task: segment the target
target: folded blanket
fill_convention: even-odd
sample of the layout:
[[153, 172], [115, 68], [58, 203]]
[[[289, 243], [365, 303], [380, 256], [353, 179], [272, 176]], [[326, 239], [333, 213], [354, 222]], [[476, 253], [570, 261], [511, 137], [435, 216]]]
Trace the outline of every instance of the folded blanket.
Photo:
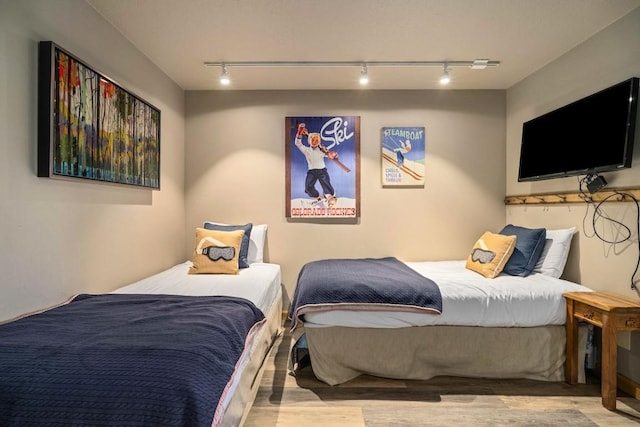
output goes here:
[[289, 316], [292, 321], [291, 331], [302, 325], [305, 313], [337, 309], [346, 310], [383, 310], [428, 312], [434, 314], [440, 314], [442, 309], [442, 300], [439, 288], [433, 281], [421, 275], [396, 258], [388, 257], [377, 259], [368, 258], [358, 259], [331, 259], [309, 262], [301, 268]]

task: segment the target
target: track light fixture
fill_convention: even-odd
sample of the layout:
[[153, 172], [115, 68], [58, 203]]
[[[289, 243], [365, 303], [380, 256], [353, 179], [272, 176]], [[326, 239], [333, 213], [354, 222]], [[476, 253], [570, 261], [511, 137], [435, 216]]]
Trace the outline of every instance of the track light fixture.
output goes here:
[[450, 82], [449, 70], [453, 67], [464, 67], [476, 70], [482, 70], [488, 67], [497, 67], [501, 62], [487, 59], [476, 59], [472, 61], [463, 60], [447, 61], [367, 61], [366, 63], [359, 61], [246, 61], [204, 62], [205, 67], [222, 67], [220, 79], [221, 84], [228, 85], [230, 81], [227, 71], [227, 67], [360, 67], [360, 84], [366, 85], [368, 81], [368, 68], [373, 67], [443, 67], [443, 73], [440, 79], [440, 84], [446, 84]]
[[445, 85], [447, 85], [450, 81], [450, 77], [447, 64], [446, 62], [443, 66], [443, 71], [442, 75], [440, 79], [440, 84]]
[[369, 82], [367, 66], [366, 64], [362, 64], [360, 77], [359, 81], [361, 85], [365, 85]]
[[227, 71], [226, 64], [222, 63], [221, 66], [221, 72], [220, 79], [220, 83], [225, 86], [230, 84], [230, 79]]

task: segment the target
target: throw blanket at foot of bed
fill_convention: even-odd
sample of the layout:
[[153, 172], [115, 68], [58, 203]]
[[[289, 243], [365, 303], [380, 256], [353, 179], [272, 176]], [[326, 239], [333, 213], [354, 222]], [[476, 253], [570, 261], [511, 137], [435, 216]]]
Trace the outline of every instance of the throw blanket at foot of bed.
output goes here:
[[0, 326], [0, 426], [17, 426], [64, 425], [69, 426], [207, 426], [218, 425], [220, 413], [215, 410], [226, 392], [246, 344], [264, 320], [264, 314], [250, 301], [234, 297], [106, 294], [102, 295], [80, 295], [65, 305]]
[[388, 257], [377, 259], [368, 258], [360, 259], [332, 259], [315, 261], [305, 264], [300, 271], [290, 313], [292, 321], [292, 332], [303, 324], [305, 313], [333, 310], [382, 310], [427, 312], [438, 315], [442, 311], [442, 300], [439, 288], [433, 281], [421, 275], [396, 258]]

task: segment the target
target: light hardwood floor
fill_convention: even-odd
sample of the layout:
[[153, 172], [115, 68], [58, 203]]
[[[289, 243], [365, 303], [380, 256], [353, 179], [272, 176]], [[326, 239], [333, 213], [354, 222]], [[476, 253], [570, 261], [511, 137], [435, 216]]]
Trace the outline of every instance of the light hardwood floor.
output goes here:
[[640, 401], [619, 392], [616, 411], [609, 411], [602, 407], [598, 379], [590, 376], [586, 384], [572, 386], [562, 382], [542, 382], [527, 380], [500, 380], [439, 377], [424, 381], [406, 381], [363, 376], [339, 386], [329, 386], [315, 379], [310, 367], [304, 368], [294, 377], [287, 374], [287, 359], [290, 337], [287, 333], [277, 340], [268, 358], [256, 400], [245, 423], [245, 427], [339, 427], [464, 426], [484, 427], [503, 426], [517, 427], [526, 426], [578, 426], [582, 427], [605, 426], [640, 426]]

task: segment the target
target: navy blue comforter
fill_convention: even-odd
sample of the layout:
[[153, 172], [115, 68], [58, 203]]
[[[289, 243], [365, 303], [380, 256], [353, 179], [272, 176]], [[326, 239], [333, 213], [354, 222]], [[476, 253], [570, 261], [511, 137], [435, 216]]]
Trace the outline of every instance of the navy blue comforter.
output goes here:
[[310, 262], [304, 265], [300, 272], [289, 315], [294, 330], [303, 323], [304, 313], [334, 309], [355, 310], [374, 310], [378, 309], [416, 311], [426, 311], [439, 315], [442, 310], [442, 300], [439, 288], [433, 281], [421, 275], [396, 258], [388, 257], [376, 259], [371, 258], [353, 259], [329, 259]]
[[238, 298], [217, 296], [128, 295], [122, 294], [85, 295], [78, 295], [68, 304], [0, 326], [0, 426], [17, 426], [64, 425], [69, 426], [211, 426], [218, 403], [235, 370], [235, 365], [244, 350], [246, 337], [253, 327], [264, 319], [263, 313], [250, 301]]

